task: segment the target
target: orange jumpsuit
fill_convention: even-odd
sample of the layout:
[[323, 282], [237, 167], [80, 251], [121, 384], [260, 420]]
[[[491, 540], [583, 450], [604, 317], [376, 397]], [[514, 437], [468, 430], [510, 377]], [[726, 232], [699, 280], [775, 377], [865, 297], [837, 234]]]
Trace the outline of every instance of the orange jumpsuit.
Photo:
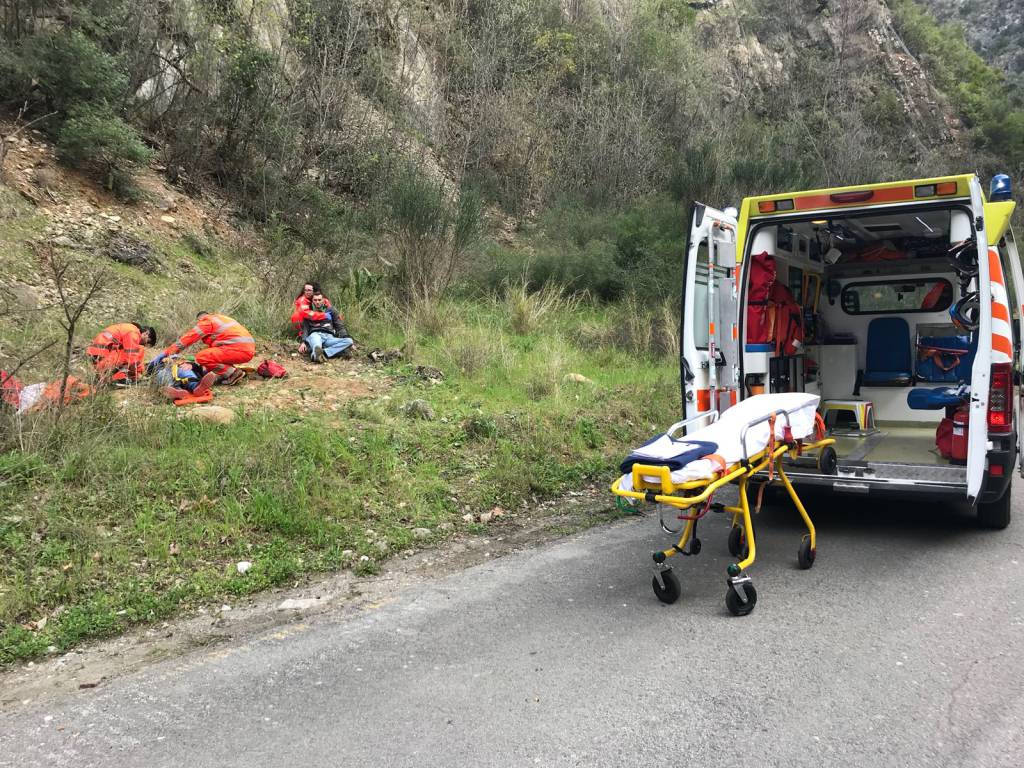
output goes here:
[[207, 371], [212, 371], [222, 378], [233, 373], [235, 365], [248, 362], [255, 356], [255, 342], [249, 331], [232, 318], [218, 314], [208, 314], [200, 317], [195, 326], [164, 351], [164, 355], [173, 355], [201, 340], [208, 347], [195, 355], [196, 362]]
[[97, 373], [101, 379], [108, 379], [114, 382], [129, 382], [136, 381], [141, 377], [144, 367], [144, 352], [139, 327], [131, 323], [119, 323], [106, 328], [93, 339], [86, 352], [92, 359]]

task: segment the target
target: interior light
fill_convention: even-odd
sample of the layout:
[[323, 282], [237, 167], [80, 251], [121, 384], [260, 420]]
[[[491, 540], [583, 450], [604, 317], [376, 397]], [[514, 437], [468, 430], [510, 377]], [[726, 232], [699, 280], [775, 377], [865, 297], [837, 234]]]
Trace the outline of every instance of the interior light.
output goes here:
[[824, 219], [820, 219], [818, 220], [813, 220], [810, 222], [814, 225], [819, 226], [824, 226], [828, 224], [828, 220]]

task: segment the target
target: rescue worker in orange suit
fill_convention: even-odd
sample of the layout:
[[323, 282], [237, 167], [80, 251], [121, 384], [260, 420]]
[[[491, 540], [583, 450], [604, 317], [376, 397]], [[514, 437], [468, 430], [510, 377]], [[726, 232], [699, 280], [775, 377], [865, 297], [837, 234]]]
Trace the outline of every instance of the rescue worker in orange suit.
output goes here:
[[107, 327], [94, 338], [86, 351], [93, 363], [100, 383], [112, 382], [115, 386], [124, 386], [141, 378], [144, 368], [144, 347], [153, 345], [156, 340], [155, 328], [134, 323], [119, 323]]
[[330, 301], [325, 298], [321, 299], [324, 306], [321, 310], [317, 310], [312, 307], [312, 299], [314, 294], [321, 294], [320, 286], [313, 282], [307, 282], [300, 293], [296, 298], [294, 304], [295, 309], [290, 319], [300, 341], [303, 336], [303, 321], [323, 322], [328, 320], [328, 313], [332, 308]]
[[228, 316], [203, 311], [197, 314], [196, 325], [149, 363], [149, 371], [155, 370], [167, 356], [176, 354], [200, 340], [208, 347], [195, 354], [195, 360], [206, 372], [199, 386], [205, 390], [214, 383], [229, 385], [237, 384], [246, 374], [235, 366], [251, 361], [255, 354], [255, 342], [250, 332], [239, 323]]

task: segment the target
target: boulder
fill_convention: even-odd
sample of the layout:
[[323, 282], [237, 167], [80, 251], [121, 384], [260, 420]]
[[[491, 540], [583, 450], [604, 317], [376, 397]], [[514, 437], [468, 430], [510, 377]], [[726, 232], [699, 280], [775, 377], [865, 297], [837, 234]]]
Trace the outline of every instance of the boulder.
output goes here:
[[224, 425], [230, 424], [235, 419], [235, 412], [229, 408], [213, 405], [199, 405], [195, 406], [185, 406], [184, 417], [200, 421]]
[[129, 233], [120, 233], [112, 236], [107, 247], [107, 254], [112, 260], [138, 268], [147, 273], [153, 273], [159, 268], [160, 262], [156, 257], [151, 246]]

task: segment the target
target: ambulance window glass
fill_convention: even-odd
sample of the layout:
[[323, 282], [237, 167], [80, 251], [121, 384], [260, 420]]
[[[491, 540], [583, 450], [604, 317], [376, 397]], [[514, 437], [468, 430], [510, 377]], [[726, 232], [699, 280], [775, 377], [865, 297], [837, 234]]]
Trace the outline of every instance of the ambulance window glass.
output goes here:
[[845, 286], [842, 291], [840, 300], [843, 311], [847, 314], [855, 315], [872, 314], [902, 314], [928, 312], [941, 312], [949, 308], [953, 300], [953, 286], [949, 281], [941, 278], [929, 278], [927, 279], [909, 279], [879, 282], [852, 283]]

